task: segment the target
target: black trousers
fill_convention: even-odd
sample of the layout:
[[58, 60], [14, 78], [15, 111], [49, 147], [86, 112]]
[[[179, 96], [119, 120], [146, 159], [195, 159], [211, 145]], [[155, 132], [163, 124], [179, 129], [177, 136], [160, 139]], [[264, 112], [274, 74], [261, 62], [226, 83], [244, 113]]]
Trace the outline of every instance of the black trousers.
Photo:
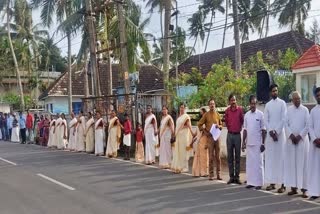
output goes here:
[[26, 128], [22, 128], [24, 129], [20, 129], [20, 132], [22, 143], [26, 143]]
[[241, 145], [241, 135], [239, 134], [234, 134], [228, 133], [227, 136], [227, 151], [228, 161], [229, 175], [231, 179], [239, 179], [240, 169], [240, 165]]
[[130, 157], [130, 146], [128, 146], [124, 145], [124, 151], [125, 155], [124, 153], [125, 158], [129, 159]]

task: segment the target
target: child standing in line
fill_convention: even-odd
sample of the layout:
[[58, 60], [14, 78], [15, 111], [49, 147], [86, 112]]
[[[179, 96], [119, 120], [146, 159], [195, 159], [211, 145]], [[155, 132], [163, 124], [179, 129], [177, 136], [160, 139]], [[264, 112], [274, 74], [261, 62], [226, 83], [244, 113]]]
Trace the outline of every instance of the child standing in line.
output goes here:
[[137, 126], [135, 134], [136, 139], [136, 143], [135, 158], [136, 162], [144, 162], [144, 148], [143, 144], [144, 134], [142, 127], [140, 123], [137, 123]]

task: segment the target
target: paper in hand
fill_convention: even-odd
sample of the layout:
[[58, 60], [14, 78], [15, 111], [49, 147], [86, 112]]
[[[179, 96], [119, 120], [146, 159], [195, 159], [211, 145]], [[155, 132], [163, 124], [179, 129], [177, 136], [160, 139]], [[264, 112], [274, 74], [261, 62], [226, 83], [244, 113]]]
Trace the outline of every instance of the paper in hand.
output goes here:
[[216, 141], [219, 139], [219, 138], [221, 134], [221, 130], [218, 128], [216, 128], [216, 124], [213, 124], [211, 127], [210, 132], [215, 142]]

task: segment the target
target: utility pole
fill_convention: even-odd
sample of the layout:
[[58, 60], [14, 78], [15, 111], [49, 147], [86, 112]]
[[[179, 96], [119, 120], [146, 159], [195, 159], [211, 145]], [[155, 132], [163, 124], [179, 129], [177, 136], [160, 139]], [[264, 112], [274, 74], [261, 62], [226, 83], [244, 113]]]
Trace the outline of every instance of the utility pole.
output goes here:
[[164, 0], [165, 17], [164, 24], [164, 29], [163, 48], [164, 52], [163, 56], [163, 69], [164, 77], [165, 89], [168, 90], [169, 71], [170, 55], [170, 37], [169, 39], [170, 29], [169, 29], [171, 18], [171, 0]]
[[234, 31], [235, 49], [235, 69], [237, 73], [241, 71], [241, 53], [240, 38], [239, 25], [238, 8], [238, 0], [233, 0], [233, 13]]
[[91, 0], [85, 0], [86, 16], [86, 23], [89, 36], [90, 59], [91, 73], [93, 76], [94, 82], [95, 88], [94, 86], [95, 91], [94, 95], [98, 97], [102, 96], [101, 95], [100, 82], [100, 77], [97, 64], [96, 49], [96, 31], [94, 22], [94, 18], [92, 13], [92, 9]]
[[129, 95], [130, 93], [130, 89], [129, 72], [128, 74], [129, 69], [127, 53], [127, 47], [126, 49], [127, 42], [126, 38], [125, 19], [123, 12], [123, 1], [117, 1], [117, 7], [119, 23], [120, 44], [121, 54], [121, 73], [124, 78], [124, 86], [126, 97], [125, 95], [126, 104], [126, 109], [129, 113], [131, 109], [127, 109], [127, 106], [128, 108], [130, 103], [130, 99]]
[[176, 92], [178, 89], [178, 67], [179, 63], [178, 62], [179, 58], [178, 53], [179, 55], [178, 46], [179, 37], [178, 35], [179, 31], [178, 33], [178, 13], [179, 15], [178, 6], [178, 1], [176, 0], [176, 50], [177, 48], [176, 53], [176, 63], [175, 67], [176, 73]]

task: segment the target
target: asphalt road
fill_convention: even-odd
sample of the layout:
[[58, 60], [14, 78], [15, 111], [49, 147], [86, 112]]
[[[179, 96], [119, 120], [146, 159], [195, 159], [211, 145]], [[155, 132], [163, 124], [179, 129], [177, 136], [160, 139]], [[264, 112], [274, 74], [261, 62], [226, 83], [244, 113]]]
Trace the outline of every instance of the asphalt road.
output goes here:
[[262, 191], [248, 190], [244, 186], [230, 185], [220, 182], [199, 178], [193, 178], [187, 174], [177, 175], [168, 171], [120, 160], [97, 157], [91, 155], [52, 150], [33, 145], [23, 145], [4, 142], [0, 142], [0, 214], [107, 214], [115, 213], [119, 214], [126, 213], [164, 213], [168, 214], [175, 213], [250, 213], [254, 214], [275, 213], [297, 213], [320, 214], [320, 201], [311, 202], [296, 196], [292, 197], [268, 193]]

